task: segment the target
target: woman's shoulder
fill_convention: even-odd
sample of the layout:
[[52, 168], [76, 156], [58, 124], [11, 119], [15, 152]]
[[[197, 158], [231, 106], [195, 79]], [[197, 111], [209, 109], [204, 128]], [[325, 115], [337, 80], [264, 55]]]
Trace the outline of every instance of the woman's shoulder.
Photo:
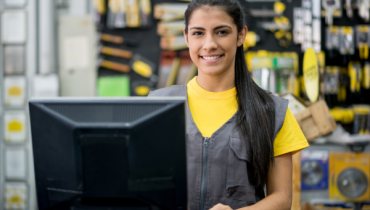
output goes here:
[[275, 109], [278, 111], [284, 111], [284, 113], [287, 109], [289, 101], [287, 99], [277, 96], [273, 94], [270, 94], [270, 95], [273, 100], [275, 105]]
[[159, 89], [152, 91], [149, 93], [148, 97], [159, 96], [186, 96], [186, 85], [172, 85], [174, 86]]
[[276, 104], [277, 103], [288, 103], [288, 100], [284, 98], [278, 96], [271, 93], [269, 94]]

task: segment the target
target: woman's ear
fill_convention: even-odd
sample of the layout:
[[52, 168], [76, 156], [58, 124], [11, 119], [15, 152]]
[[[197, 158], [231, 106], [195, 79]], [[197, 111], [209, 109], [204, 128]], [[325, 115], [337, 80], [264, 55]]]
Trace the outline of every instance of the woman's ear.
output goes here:
[[238, 35], [238, 39], [237, 46], [239, 47], [243, 45], [246, 35], [248, 31], [248, 30], [247, 26], [244, 26], [241, 32], [240, 31]]
[[189, 47], [188, 42], [188, 38], [185, 28], [183, 31], [185, 40], [187, 45], [187, 47]]

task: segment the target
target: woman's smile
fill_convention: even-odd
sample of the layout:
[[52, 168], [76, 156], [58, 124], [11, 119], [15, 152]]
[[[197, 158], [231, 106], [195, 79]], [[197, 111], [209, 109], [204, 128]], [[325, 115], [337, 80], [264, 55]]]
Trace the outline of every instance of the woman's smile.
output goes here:
[[202, 60], [203, 62], [208, 63], [215, 63], [219, 61], [224, 55], [225, 54], [221, 54], [215, 55], [216, 54], [212, 55], [203, 55], [199, 56]]

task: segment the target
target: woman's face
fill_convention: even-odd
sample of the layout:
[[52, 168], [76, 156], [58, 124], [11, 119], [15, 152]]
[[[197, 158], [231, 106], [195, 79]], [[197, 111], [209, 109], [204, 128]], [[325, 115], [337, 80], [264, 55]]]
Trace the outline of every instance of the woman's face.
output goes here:
[[234, 72], [235, 64], [235, 58], [237, 47], [242, 45], [247, 31], [246, 26], [239, 34], [237, 28], [237, 27], [232, 18], [225, 12], [221, 9], [216, 7], [205, 7], [194, 10], [191, 16], [188, 25], [188, 35], [184, 31], [187, 44], [189, 48], [190, 55], [192, 60], [198, 68], [199, 74], [216, 75]]

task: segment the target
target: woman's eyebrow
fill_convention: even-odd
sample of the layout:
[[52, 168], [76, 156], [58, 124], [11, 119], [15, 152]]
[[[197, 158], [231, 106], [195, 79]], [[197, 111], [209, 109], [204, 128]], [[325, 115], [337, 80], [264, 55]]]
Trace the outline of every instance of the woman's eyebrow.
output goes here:
[[189, 29], [192, 30], [194, 29], [195, 30], [206, 30], [204, 28], [200, 27], [193, 27], [191, 28]]
[[[233, 28], [227, 25], [221, 25], [216, 27], [212, 30], [217, 30], [222, 28], [226, 28], [224, 27], [228, 28], [232, 29]], [[188, 30], [205, 30], [205, 28], [199, 27], [193, 27]]]
[[216, 27], [215, 26], [214, 30], [217, 30], [221, 28], [225, 28], [224, 27], [232, 29], [233, 28], [227, 25], [221, 25]]

